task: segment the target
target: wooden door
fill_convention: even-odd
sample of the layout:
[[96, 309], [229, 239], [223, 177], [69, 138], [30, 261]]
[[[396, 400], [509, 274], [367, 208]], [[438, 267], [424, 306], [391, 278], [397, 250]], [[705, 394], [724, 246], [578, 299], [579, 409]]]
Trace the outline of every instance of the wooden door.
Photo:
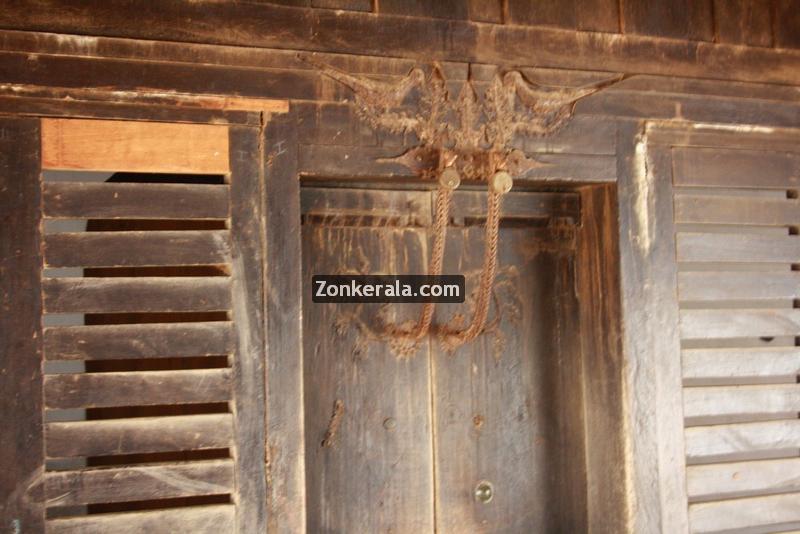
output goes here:
[[[425, 274], [430, 241], [433, 192], [423, 191], [385, 191], [362, 189], [304, 188], [303, 195], [304, 344], [308, 527], [312, 532], [578, 532], [586, 529], [584, 442], [577, 297], [575, 290], [575, 226], [579, 216], [578, 196], [564, 193], [514, 193], [506, 200], [500, 240], [500, 266], [488, 331], [474, 342], [456, 349], [431, 335], [411, 355], [401, 352], [382, 336], [381, 323], [415, 319], [420, 304], [316, 304], [311, 302], [310, 279], [313, 274]], [[445, 274], [465, 273], [468, 291], [476, 285], [483, 257], [484, 192], [457, 192], [447, 242]], [[435, 323], [457, 322], [459, 314], [470, 318], [469, 304], [438, 306]]]

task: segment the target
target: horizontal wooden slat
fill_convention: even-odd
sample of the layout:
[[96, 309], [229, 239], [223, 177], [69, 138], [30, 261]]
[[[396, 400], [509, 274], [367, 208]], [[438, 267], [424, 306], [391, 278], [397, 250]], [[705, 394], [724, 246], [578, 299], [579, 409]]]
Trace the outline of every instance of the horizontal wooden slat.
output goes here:
[[680, 329], [682, 339], [704, 339], [727, 338], [793, 336], [800, 335], [800, 310], [794, 309], [762, 309], [730, 310], [724, 309], [702, 310], [681, 310]]
[[149, 532], [189, 532], [199, 534], [219, 534], [233, 532], [235, 527], [235, 505], [214, 505], [212, 506], [198, 506], [139, 512], [98, 514], [82, 517], [48, 520], [46, 526], [46, 534], [107, 534], [111, 532], [118, 534], [139, 534]]
[[229, 259], [228, 231], [132, 231], [124, 232], [63, 233], [45, 235], [45, 263], [47, 267], [95, 267], [140, 266], [197, 265], [214, 265], [227, 263]]
[[751, 349], [686, 349], [682, 351], [683, 378], [728, 378], [751, 377], [788, 376], [800, 375], [800, 348], [755, 348]]
[[800, 224], [800, 201], [785, 199], [779, 200], [773, 199], [691, 195], [676, 195], [674, 205], [676, 223], [695, 223], [718, 224], [784, 226]]
[[699, 457], [758, 451], [762, 451], [786, 449], [800, 449], [800, 419], [748, 423], [726, 424], [686, 428], [685, 434], [686, 453], [688, 457]]
[[800, 293], [800, 272], [765, 273], [761, 272], [682, 272], [678, 274], [679, 290], [679, 299], [685, 301], [710, 301], [795, 299]]
[[682, 148], [673, 148], [673, 173], [675, 186], [709, 186], [732, 187], [769, 188], [789, 189], [800, 185], [800, 157], [790, 153], [743, 150], [731, 150], [712, 148]]
[[226, 219], [229, 214], [229, 185], [171, 184], [107, 183], [61, 182], [44, 182], [43, 187], [43, 214], [47, 218], [157, 219]]
[[691, 532], [696, 533], [711, 532], [800, 521], [800, 493], [785, 494], [760, 497], [736, 499], [709, 503], [691, 504], [689, 511]]
[[228, 128], [224, 126], [149, 122], [70, 119], [42, 119], [42, 168], [56, 170], [77, 170], [222, 174], [229, 173], [228, 152]]
[[378, 191], [365, 189], [339, 188], [303, 187], [301, 191], [301, 209], [303, 214], [328, 217], [341, 217], [356, 218], [360, 217], [381, 218], [403, 218], [402, 224], [421, 226], [428, 226], [432, 225], [431, 200], [431, 191], [408, 190]]
[[706, 499], [710, 496], [715, 496], [727, 494], [742, 494], [750, 492], [782, 492], [800, 490], [800, 458], [781, 459], [723, 463], [719, 464], [687, 466], [687, 485], [690, 498], [698, 499]]
[[800, 263], [800, 238], [796, 236], [776, 236], [744, 234], [677, 233], [677, 259], [681, 262], [745, 262], [768, 263]]
[[756, 414], [783, 413], [800, 411], [800, 384], [772, 384], [770, 385], [712, 386], [708, 387], [689, 387], [683, 389], [684, 417], [696, 417], [741, 414]]
[[117, 278], [52, 278], [42, 280], [45, 313], [104, 313], [127, 312], [182, 312], [227, 311], [231, 306], [230, 280], [226, 277], [121, 277]]
[[92, 373], [47, 375], [44, 380], [45, 408], [58, 409], [123, 406], [156, 405], [223, 402], [231, 399], [231, 382], [229, 369], [198, 369], [194, 370]]
[[53, 422], [46, 425], [45, 433], [46, 455], [50, 458], [84, 456], [97, 456], [231, 447], [233, 438], [233, 423], [231, 414], [198, 415], [165, 417], [150, 417], [69, 422]]
[[48, 472], [45, 477], [45, 487], [47, 507], [66, 506], [97, 503], [106, 503], [173, 498], [206, 495], [228, 494], [234, 490], [234, 476], [233, 461], [229, 459], [221, 459], [174, 464], [130, 466], [115, 468], [87, 469], [78, 471]]
[[198, 323], [164, 323], [51, 327], [46, 328], [44, 334], [44, 357], [49, 360], [85, 360], [152, 358], [184, 356], [209, 356], [231, 354], [235, 347], [234, 333], [231, 322], [200, 322]]
[[[513, 192], [503, 197], [501, 217], [509, 218], [580, 217], [580, 200], [577, 194], [546, 192]], [[463, 217], [485, 217], [487, 209], [487, 196], [485, 192], [459, 190], [454, 193], [451, 212], [454, 216]]]

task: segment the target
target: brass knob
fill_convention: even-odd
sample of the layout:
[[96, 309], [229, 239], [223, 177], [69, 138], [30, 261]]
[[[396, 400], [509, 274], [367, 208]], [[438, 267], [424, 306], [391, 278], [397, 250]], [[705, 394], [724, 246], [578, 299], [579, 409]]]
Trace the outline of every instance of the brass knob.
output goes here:
[[493, 487], [491, 483], [487, 481], [480, 481], [476, 487], [474, 493], [475, 499], [479, 502], [486, 504], [492, 500], [493, 496]]
[[454, 190], [460, 185], [460, 176], [457, 170], [451, 167], [448, 167], [441, 172], [439, 179], [439, 184], [443, 187], [447, 189]]
[[490, 187], [495, 193], [502, 194], [508, 193], [512, 188], [513, 184], [513, 180], [510, 174], [506, 171], [497, 171], [490, 179]]

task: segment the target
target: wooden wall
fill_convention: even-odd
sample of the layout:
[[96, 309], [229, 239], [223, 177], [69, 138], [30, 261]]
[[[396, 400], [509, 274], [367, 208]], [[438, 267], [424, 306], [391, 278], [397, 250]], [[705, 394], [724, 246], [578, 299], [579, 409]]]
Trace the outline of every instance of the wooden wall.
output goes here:
[[[579, 282], [599, 299], [586, 321], [593, 321], [592, 346], [605, 346], [585, 374], [594, 377], [584, 395], [598, 404], [611, 400], [625, 409], [619, 439], [594, 452], [586, 461], [619, 467], [619, 479], [590, 481], [590, 518], [613, 517], [605, 526], [637, 532], [678, 532], [687, 530], [687, 498], [683, 475], [683, 417], [679, 344], [671, 245], [671, 190], [652, 187], [669, 181], [667, 165], [644, 155], [656, 136], [652, 128], [681, 126], [674, 145], [703, 146], [720, 131], [733, 132], [743, 144], [755, 130], [769, 136], [772, 151], [796, 151], [800, 121], [800, 3], [796, 0], [700, 0], [696, 1], [572, 0], [528, 2], [521, 0], [306, 0], [275, 2], [176, 1], [172, 2], [7, 0], [0, 11], [0, 116], [64, 116], [243, 125], [261, 129], [265, 180], [268, 193], [265, 208], [267, 253], [279, 259], [269, 264], [267, 334], [278, 349], [268, 363], [269, 447], [267, 455], [270, 498], [267, 515], [270, 532], [303, 530], [303, 456], [292, 445], [302, 440], [302, 416], [284, 399], [302, 397], [296, 387], [303, 374], [297, 325], [299, 280], [299, 205], [297, 176], [409, 178], [406, 168], [376, 159], [396, 155], [416, 142], [412, 137], [371, 132], [356, 116], [350, 92], [298, 59], [297, 51], [316, 52], [320, 59], [348, 71], [393, 81], [417, 65], [439, 60], [455, 90], [468, 76], [483, 88], [499, 68], [521, 68], [533, 81], [576, 86], [623, 72], [630, 76], [616, 87], [580, 102], [572, 124], [552, 139], [516, 139], [517, 146], [551, 164], [526, 176], [532, 183], [578, 188], [593, 218], [584, 232], [603, 247], [580, 250], [594, 265]], [[589, 431], [601, 433], [609, 424], [608, 414], [596, 409]], [[269, 114], [288, 110], [269, 99], [290, 100], [291, 114], [269, 120]]]

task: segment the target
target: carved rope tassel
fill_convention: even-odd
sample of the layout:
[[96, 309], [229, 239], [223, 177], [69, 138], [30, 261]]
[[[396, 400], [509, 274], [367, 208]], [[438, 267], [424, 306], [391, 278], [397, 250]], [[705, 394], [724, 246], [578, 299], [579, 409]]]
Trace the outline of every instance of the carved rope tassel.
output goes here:
[[499, 235], [499, 226], [502, 197], [512, 189], [513, 181], [509, 173], [504, 171], [499, 171], [493, 175], [489, 181], [487, 218], [484, 231], [485, 237], [484, 257], [479, 286], [475, 302], [475, 309], [471, 323], [465, 330], [458, 330], [444, 329], [441, 334], [447, 338], [452, 346], [456, 347], [469, 342], [473, 340], [483, 332], [486, 324], [494, 280], [496, 275]]

